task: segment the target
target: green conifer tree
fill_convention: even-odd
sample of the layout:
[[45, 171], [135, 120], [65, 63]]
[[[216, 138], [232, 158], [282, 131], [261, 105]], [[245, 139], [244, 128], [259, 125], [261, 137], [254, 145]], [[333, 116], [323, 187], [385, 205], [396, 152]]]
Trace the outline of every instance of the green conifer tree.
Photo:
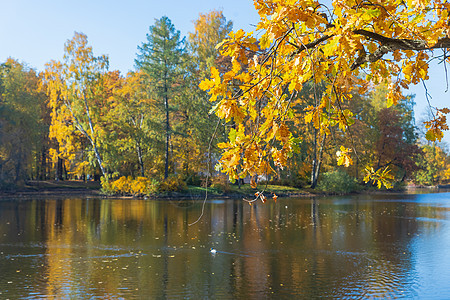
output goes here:
[[150, 90], [159, 104], [164, 115], [165, 141], [165, 165], [164, 178], [168, 178], [170, 161], [169, 156], [169, 150], [171, 133], [170, 120], [170, 109], [169, 102], [177, 92], [176, 84], [179, 79], [179, 70], [178, 66], [181, 62], [181, 58], [184, 52], [184, 38], [180, 39], [180, 32], [176, 30], [168, 17], [164, 16], [160, 19], [155, 21], [154, 25], [150, 27], [147, 36], [147, 41], [138, 47], [137, 59], [135, 61], [137, 68], [147, 74], [151, 83]]

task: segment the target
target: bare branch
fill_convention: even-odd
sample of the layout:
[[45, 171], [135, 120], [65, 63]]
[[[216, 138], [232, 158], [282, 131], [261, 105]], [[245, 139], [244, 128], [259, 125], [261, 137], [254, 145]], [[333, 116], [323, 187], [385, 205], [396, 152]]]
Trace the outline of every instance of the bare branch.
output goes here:
[[324, 36], [314, 41], [307, 44], [297, 45], [297, 50], [291, 55], [294, 56], [302, 52], [302, 51], [310, 49], [315, 47], [319, 44], [333, 37], [335, 35], [324, 35]]

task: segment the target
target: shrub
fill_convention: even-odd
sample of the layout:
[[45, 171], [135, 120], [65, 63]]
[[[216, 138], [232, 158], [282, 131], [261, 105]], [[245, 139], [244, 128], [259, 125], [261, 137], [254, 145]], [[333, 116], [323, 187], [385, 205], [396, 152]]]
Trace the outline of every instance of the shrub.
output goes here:
[[119, 178], [120, 179], [107, 181], [103, 178], [101, 179], [102, 187], [102, 192], [109, 195], [113, 194], [117, 194], [138, 196], [149, 195], [156, 192], [159, 182], [145, 177], [138, 177], [134, 179], [130, 176], [127, 177], [123, 176]]
[[101, 177], [101, 192], [104, 194], [108, 195], [112, 195], [116, 193], [112, 185], [111, 181], [106, 180], [104, 177]]
[[358, 185], [355, 178], [352, 177], [345, 172], [341, 170], [337, 170], [335, 171], [323, 173], [317, 186], [317, 189], [326, 192], [339, 194], [346, 193], [354, 192], [358, 189]]
[[113, 190], [113, 191], [124, 194], [129, 194], [131, 191], [131, 183], [133, 180], [131, 176], [126, 177], [124, 176], [123, 176], [116, 180], [111, 183]]
[[148, 180], [146, 177], [138, 177], [130, 182], [130, 190], [133, 194], [137, 193], [138, 194], [145, 194], [147, 190]]
[[145, 177], [137, 177], [137, 178], [131, 181], [130, 188], [130, 193], [131, 193], [136, 196], [148, 195], [153, 193], [156, 192], [156, 187], [158, 183], [158, 182], [152, 179], [149, 179]]
[[123, 176], [119, 178], [120, 179], [107, 181], [102, 178], [102, 192], [109, 195], [116, 194], [139, 196], [150, 195], [156, 192], [177, 192], [182, 191], [187, 189], [187, 186], [185, 182], [181, 177], [177, 176], [171, 176], [165, 180], [160, 182], [150, 178], [142, 177], [133, 178], [130, 176], [127, 177]]
[[173, 176], [170, 176], [166, 179], [160, 182], [157, 186], [157, 191], [160, 192], [175, 192], [182, 191], [187, 189], [187, 186], [184, 180], [179, 176], [171, 175]]

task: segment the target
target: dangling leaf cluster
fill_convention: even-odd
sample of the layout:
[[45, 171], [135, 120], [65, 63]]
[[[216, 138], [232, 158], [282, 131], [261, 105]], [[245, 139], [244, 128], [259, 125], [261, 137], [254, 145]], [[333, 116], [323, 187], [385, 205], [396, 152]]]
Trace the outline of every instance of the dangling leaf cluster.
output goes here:
[[[311, 123], [322, 135], [330, 133], [330, 129], [336, 127], [344, 133], [355, 122], [352, 111], [345, 109], [353, 100], [354, 95], [364, 95], [374, 86], [382, 84], [388, 87], [386, 102], [388, 107], [396, 104], [403, 98], [401, 91], [428, 78], [430, 50], [450, 48], [450, 20], [449, 16], [450, 2], [438, 0], [407, 0], [365, 1], [335, 0], [331, 2], [308, 0], [256, 0], [255, 5], [260, 17], [256, 33], [239, 30], [231, 33], [225, 41], [218, 45], [222, 55], [231, 58], [232, 68], [221, 74], [216, 68], [211, 68], [211, 77], [203, 81], [200, 87], [210, 93], [210, 101], [216, 102], [215, 112], [223, 121], [239, 124], [229, 136], [229, 141], [220, 146], [225, 150], [220, 163], [223, 171], [233, 179], [249, 175], [272, 173], [275, 167], [284, 167], [293, 153], [293, 140], [302, 136], [294, 137], [288, 125], [293, 119], [292, 104], [306, 84], [321, 85], [325, 87], [321, 97], [315, 96], [314, 104], [306, 107], [305, 123]], [[443, 131], [447, 129], [442, 113], [447, 113], [446, 108], [427, 124], [427, 138], [441, 140]], [[342, 148], [337, 153], [337, 164], [348, 166], [353, 162], [348, 148]], [[371, 173], [384, 185], [389, 176], [387, 172], [382, 174]]]

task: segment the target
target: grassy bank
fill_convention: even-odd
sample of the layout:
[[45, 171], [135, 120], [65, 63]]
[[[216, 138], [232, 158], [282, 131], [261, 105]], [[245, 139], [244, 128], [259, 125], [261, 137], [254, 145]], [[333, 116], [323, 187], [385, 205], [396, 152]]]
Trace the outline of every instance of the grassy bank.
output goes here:
[[28, 181], [28, 182], [12, 186], [8, 186], [0, 190], [0, 196], [6, 197], [13, 196], [11, 197], [19, 196], [17, 197], [34, 196], [79, 196], [89, 195], [94, 196], [101, 196], [100, 191], [101, 187], [100, 182], [90, 181], [86, 182], [80, 181], [52, 181], [49, 180], [45, 181]]
[[[259, 185], [256, 189], [251, 187], [248, 183], [245, 185], [241, 185], [240, 187], [236, 185], [230, 185], [225, 191], [221, 189], [213, 188], [208, 188], [208, 193], [212, 195], [221, 196], [245, 196], [249, 197], [253, 196], [257, 192], [262, 192], [268, 197], [274, 194], [278, 196], [306, 195], [308, 195], [312, 193], [305, 189], [300, 189], [292, 187], [287, 186], [273, 185]], [[202, 187], [188, 186], [186, 193], [196, 194], [201, 195], [206, 193], [206, 188]]]
[[[41, 195], [46, 196], [50, 195], [63, 196], [74, 196], [78, 195], [93, 196], [106, 196], [101, 193], [101, 186], [100, 182], [94, 181], [30, 181], [19, 186], [12, 186], [0, 191], [0, 195], [7, 196], [36, 196]], [[256, 192], [264, 192], [265, 197], [270, 197], [274, 194], [280, 197], [293, 196], [306, 196], [311, 195], [315, 192], [307, 189], [300, 189], [288, 186], [270, 185], [258, 185], [257, 189], [252, 188], [249, 184], [239, 186], [230, 184], [226, 189], [221, 189], [210, 187], [208, 189], [209, 196], [234, 198], [245, 197], [253, 197]], [[157, 193], [153, 194], [151, 198], [168, 198], [172, 197], [189, 198], [194, 197], [198, 198], [204, 196], [207, 188], [195, 186], [188, 186], [184, 191], [174, 192]], [[108, 197], [120, 197], [125, 195], [111, 195]]]

